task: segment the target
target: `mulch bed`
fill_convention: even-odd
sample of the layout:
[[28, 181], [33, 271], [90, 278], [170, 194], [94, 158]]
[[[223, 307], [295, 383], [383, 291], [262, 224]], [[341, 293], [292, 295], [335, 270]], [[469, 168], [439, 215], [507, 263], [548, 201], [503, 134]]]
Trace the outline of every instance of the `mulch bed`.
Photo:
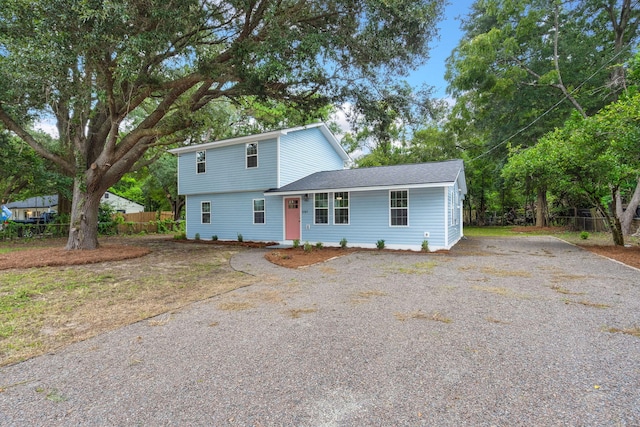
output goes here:
[[110, 261], [117, 261], [140, 257], [146, 255], [152, 251], [148, 248], [135, 246], [121, 245], [105, 245], [93, 250], [78, 250], [70, 251], [63, 248], [52, 248], [52, 247], [21, 250], [0, 254], [0, 270], [52, 266], [63, 266], [89, 264]]

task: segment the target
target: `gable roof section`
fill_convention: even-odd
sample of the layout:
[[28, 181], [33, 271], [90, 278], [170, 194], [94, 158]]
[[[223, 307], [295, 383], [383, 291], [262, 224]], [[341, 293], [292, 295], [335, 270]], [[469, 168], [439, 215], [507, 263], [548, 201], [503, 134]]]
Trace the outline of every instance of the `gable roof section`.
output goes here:
[[239, 144], [243, 144], [271, 139], [292, 133], [302, 131], [309, 129], [318, 128], [344, 161], [350, 161], [351, 159], [334, 135], [324, 123], [316, 123], [297, 127], [273, 131], [264, 133], [210, 142], [202, 144], [187, 146], [169, 150], [167, 151], [173, 154], [178, 155], [185, 153], [199, 151], [207, 149]]
[[464, 167], [462, 159], [448, 161], [363, 168], [317, 172], [280, 188], [269, 190], [265, 193], [275, 194], [311, 192], [324, 191], [337, 191], [360, 190], [401, 187], [422, 187], [451, 185], [459, 181], [463, 194], [466, 194], [466, 184], [464, 178]]
[[19, 209], [42, 208], [50, 208], [58, 205], [58, 195], [49, 195], [43, 196], [29, 198], [24, 200], [7, 203], [6, 206], [10, 209]]

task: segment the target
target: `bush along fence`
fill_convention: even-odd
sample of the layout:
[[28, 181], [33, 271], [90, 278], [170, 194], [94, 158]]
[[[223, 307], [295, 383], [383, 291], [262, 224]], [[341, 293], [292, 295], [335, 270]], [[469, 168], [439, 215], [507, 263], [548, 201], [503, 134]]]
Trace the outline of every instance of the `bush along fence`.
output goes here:
[[[101, 221], [98, 225], [98, 231], [100, 235], [124, 235], [180, 232], [184, 227], [184, 221], [174, 221], [171, 212], [144, 212], [133, 214], [114, 214], [111, 221]], [[70, 224], [59, 222], [44, 224], [23, 224], [9, 221], [0, 224], [0, 240], [7, 240], [37, 238], [51, 238], [68, 237]]]

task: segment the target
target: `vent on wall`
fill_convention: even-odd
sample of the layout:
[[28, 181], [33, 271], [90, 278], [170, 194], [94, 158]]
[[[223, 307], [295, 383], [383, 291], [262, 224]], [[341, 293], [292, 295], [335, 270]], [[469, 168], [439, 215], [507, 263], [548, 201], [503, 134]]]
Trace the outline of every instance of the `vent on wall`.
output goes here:
[[430, 237], [430, 233], [428, 232], [424, 232], [424, 237], [426, 238]]

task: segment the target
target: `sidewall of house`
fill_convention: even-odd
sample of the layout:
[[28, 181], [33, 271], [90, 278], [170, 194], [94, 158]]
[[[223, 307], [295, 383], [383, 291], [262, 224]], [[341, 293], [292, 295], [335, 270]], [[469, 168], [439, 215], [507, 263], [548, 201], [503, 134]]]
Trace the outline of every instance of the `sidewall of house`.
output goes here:
[[[386, 248], [420, 250], [424, 239], [428, 241], [430, 250], [446, 248], [445, 233], [445, 222], [442, 213], [445, 209], [442, 187], [432, 188], [409, 189], [409, 226], [390, 226], [389, 190], [382, 190], [359, 192], [353, 191], [349, 193], [349, 224], [334, 224], [333, 193], [329, 193], [329, 224], [314, 224], [314, 194], [309, 194], [308, 200], [302, 199], [302, 229], [301, 242], [322, 243], [327, 246], [338, 246], [343, 238], [347, 240], [347, 246], [351, 246], [375, 248], [378, 240], [384, 240]], [[429, 237], [424, 237], [426, 231]]]
[[283, 186], [316, 172], [322, 171], [343, 169], [344, 165], [344, 161], [331, 145], [327, 141], [320, 129], [316, 128], [282, 136], [280, 140], [281, 165], [280, 186]]
[[[276, 242], [281, 241], [283, 233], [282, 202], [280, 198], [266, 197], [262, 191], [247, 192], [193, 195], [186, 197], [186, 208], [187, 238], [194, 239], [198, 233], [201, 240], [211, 240], [215, 235], [220, 240], [237, 240], [240, 233], [244, 241], [271, 241]], [[265, 224], [254, 224], [254, 216], [253, 203], [254, 199], [265, 199]], [[202, 224], [202, 202], [211, 202], [211, 224]]]

